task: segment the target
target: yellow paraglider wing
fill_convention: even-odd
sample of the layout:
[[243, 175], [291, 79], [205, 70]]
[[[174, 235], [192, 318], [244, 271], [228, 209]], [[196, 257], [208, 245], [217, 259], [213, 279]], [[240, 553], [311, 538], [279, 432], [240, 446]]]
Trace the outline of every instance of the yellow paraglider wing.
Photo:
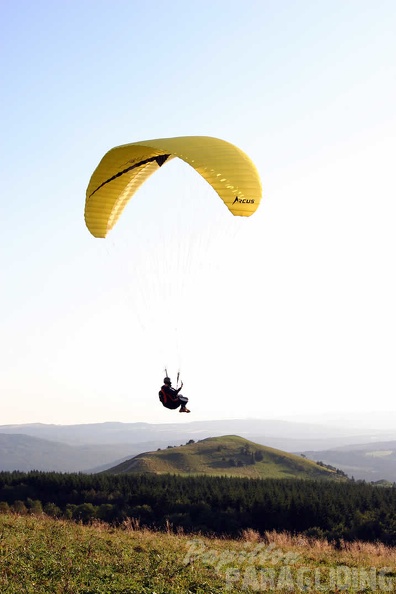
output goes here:
[[256, 168], [248, 156], [237, 147], [225, 141], [216, 138], [199, 136], [189, 136], [142, 141], [116, 147], [106, 153], [93, 173], [86, 192], [85, 219], [89, 231], [96, 237], [103, 238], [113, 228], [128, 202], [145, 180], [165, 163], [176, 157], [182, 159], [197, 171], [214, 189], [234, 216], [249, 216], [255, 212], [261, 200], [261, 182]]

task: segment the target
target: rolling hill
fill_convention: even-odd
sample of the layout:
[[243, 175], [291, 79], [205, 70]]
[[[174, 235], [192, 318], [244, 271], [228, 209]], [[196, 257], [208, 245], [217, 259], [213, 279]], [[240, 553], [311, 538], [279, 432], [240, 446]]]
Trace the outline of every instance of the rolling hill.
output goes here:
[[347, 480], [342, 474], [299, 456], [258, 444], [238, 436], [229, 435], [227, 436], [207, 438], [195, 443], [192, 439], [185, 445], [172, 447], [162, 450], [142, 453], [105, 471], [110, 474], [135, 473], [198, 475], [236, 476], [254, 478], [298, 478], [302, 479]]
[[[325, 464], [339, 468], [351, 477], [372, 481], [387, 480], [395, 482], [396, 478], [395, 454], [396, 450], [396, 430], [381, 429], [373, 424], [369, 433], [365, 432], [367, 426], [354, 428], [352, 423], [347, 427], [329, 426], [278, 420], [242, 419], [182, 422], [178, 417], [178, 423], [160, 424], [111, 422], [74, 425], [51, 425], [38, 423], [0, 426], [0, 471], [15, 470], [27, 471], [34, 470], [95, 473], [114, 467], [121, 462], [143, 453], [182, 444], [192, 440], [199, 442], [207, 438], [229, 435], [238, 435], [254, 443], [293, 453], [300, 458], [302, 454], [313, 460], [320, 460]], [[390, 422], [395, 417], [389, 416]]]

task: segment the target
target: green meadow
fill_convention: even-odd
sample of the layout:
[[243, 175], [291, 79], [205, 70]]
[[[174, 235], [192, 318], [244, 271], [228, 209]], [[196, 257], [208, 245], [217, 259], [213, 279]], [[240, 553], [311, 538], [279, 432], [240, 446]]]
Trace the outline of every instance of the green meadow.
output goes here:
[[171, 525], [163, 532], [141, 529], [137, 523], [130, 520], [118, 527], [96, 522], [88, 526], [65, 520], [58, 520], [44, 516], [8, 514], [0, 515], [0, 594], [210, 594], [230, 592], [325, 592], [396, 592], [396, 548], [377, 543], [347, 542], [341, 541], [337, 546], [325, 540], [268, 531], [261, 536], [253, 530], [245, 530], [235, 539], [205, 537], [174, 532]]

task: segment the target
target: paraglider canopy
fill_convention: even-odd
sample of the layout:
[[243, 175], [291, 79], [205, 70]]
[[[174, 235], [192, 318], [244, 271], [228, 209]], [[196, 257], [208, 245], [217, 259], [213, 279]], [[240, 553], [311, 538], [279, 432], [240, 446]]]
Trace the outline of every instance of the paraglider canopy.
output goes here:
[[257, 209], [261, 199], [261, 182], [256, 168], [251, 160], [241, 149], [221, 139], [203, 136], [187, 136], [141, 141], [116, 147], [106, 153], [92, 175], [86, 192], [85, 215], [85, 222], [92, 235], [99, 238], [104, 238], [117, 222], [126, 205], [146, 179], [161, 167], [175, 157], [182, 159], [197, 171], [214, 189], [234, 216], [251, 216]]

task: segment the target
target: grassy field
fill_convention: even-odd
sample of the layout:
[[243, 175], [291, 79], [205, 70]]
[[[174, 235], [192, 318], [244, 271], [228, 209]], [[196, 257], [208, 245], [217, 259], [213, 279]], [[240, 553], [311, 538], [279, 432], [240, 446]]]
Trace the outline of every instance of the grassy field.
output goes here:
[[196, 475], [202, 474], [216, 476], [230, 476], [254, 478], [302, 478], [333, 480], [346, 480], [334, 471], [319, 465], [315, 462], [296, 455], [255, 443], [238, 436], [231, 435], [204, 439], [200, 441], [156, 451], [143, 453], [104, 472], [113, 474], [128, 473], [142, 473]]
[[309, 539], [271, 532], [261, 537], [254, 531], [246, 530], [238, 540], [214, 539], [173, 533], [170, 526], [168, 532], [162, 533], [144, 530], [130, 522], [116, 528], [101, 524], [85, 526], [66, 521], [34, 516], [0, 515], [0, 594], [119, 594], [210, 594], [228, 592], [315, 592], [396, 592], [396, 549], [379, 544], [355, 543], [342, 543], [337, 549], [326, 541]]

